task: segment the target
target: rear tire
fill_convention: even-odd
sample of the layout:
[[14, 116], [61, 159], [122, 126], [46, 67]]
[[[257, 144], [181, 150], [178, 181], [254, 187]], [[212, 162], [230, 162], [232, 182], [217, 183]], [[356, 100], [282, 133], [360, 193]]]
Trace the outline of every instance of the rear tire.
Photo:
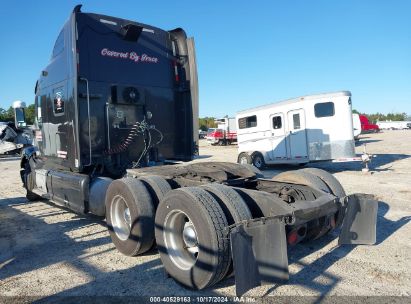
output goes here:
[[[340, 183], [333, 175], [326, 171], [321, 169], [315, 168], [306, 168], [301, 170], [313, 174], [317, 176], [328, 186], [331, 191], [332, 194], [340, 198], [345, 197], [346, 195], [345, 191], [341, 184]], [[343, 217], [343, 213], [339, 211], [338, 211], [335, 216], [335, 227], [337, 228], [341, 226], [342, 225]]]
[[222, 209], [212, 195], [203, 189], [196, 187], [187, 187], [170, 191], [160, 203], [157, 210], [155, 220], [156, 225], [155, 234], [161, 260], [167, 273], [180, 283], [190, 288], [203, 289], [216, 283], [224, 277], [228, 270], [231, 260], [229, 239], [225, 234], [224, 228], [228, 225], [227, 220]]
[[296, 170], [294, 171], [287, 171], [279, 174], [273, 177], [272, 180], [280, 182], [286, 182], [304, 185], [329, 193], [330, 193], [330, 190], [326, 184], [318, 177], [312, 174], [307, 172], [303, 172], [303, 170]]
[[248, 220], [252, 218], [251, 213], [247, 205], [240, 195], [236, 191], [229, 187], [224, 185], [218, 184], [209, 184], [202, 187], [214, 196], [222, 209], [227, 219], [229, 225], [245, 220]]
[[[325, 182], [317, 176], [313, 174], [303, 171], [304, 169], [300, 170], [283, 172], [277, 175], [271, 179], [280, 182], [287, 182], [299, 184], [308, 186], [325, 192], [330, 193], [330, 190]], [[324, 235], [330, 231], [328, 227], [329, 221], [328, 223], [329, 216], [325, 216], [318, 219], [311, 221], [307, 223], [308, 230], [306, 234], [305, 240], [309, 240], [316, 239]]]
[[142, 182], [133, 178], [123, 178], [112, 182], [108, 187], [105, 201], [106, 209], [106, 219], [112, 241], [120, 252], [128, 256], [135, 256], [145, 252], [152, 247], [154, 240], [154, 219], [155, 209], [149, 192]]
[[149, 176], [143, 176], [139, 178], [138, 179], [142, 181], [150, 192], [153, 202], [155, 208], [157, 208], [158, 204], [167, 193], [172, 190], [171, 186], [170, 185], [167, 181], [167, 180], [160, 176], [151, 175]]
[[314, 175], [318, 177], [327, 185], [330, 190], [332, 194], [338, 197], [342, 197], [346, 196], [344, 189], [340, 183], [333, 175], [326, 171], [321, 169], [315, 168], [305, 168], [300, 170]]
[[[229, 225], [252, 219], [252, 215], [246, 203], [240, 195], [233, 189], [227, 186], [219, 184], [210, 184], [203, 187], [207, 192], [211, 193], [218, 202], [224, 213], [227, 219]], [[234, 272], [233, 263], [231, 262], [226, 276], [231, 276]]]

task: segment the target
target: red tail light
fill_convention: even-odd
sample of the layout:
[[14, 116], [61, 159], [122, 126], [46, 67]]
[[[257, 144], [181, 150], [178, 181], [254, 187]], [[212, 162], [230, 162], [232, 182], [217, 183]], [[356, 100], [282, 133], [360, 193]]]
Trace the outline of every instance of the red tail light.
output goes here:
[[290, 232], [287, 236], [287, 238], [288, 244], [293, 245], [295, 245], [297, 243], [298, 239], [298, 235], [296, 230], [294, 230]]

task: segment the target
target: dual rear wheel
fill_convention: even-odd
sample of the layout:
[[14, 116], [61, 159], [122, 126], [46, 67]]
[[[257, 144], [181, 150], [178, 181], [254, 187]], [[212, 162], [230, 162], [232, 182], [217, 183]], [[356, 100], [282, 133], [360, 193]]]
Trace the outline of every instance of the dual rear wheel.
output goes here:
[[[219, 184], [210, 184], [199, 187], [186, 187], [173, 190], [163, 177], [148, 177], [138, 179], [128, 178], [113, 181], [107, 190], [106, 203], [106, 218], [112, 240], [121, 253], [132, 256], [143, 253], [150, 249], [156, 241], [163, 267], [176, 281], [188, 287], [196, 289], [203, 289], [216, 283], [225, 277], [233, 273], [229, 235], [226, 227], [235, 223], [251, 219], [252, 215], [246, 203], [236, 190], [230, 187]], [[273, 180], [307, 185], [339, 196], [346, 194], [336, 179], [328, 173], [320, 170], [303, 169], [277, 175]], [[318, 225], [308, 226], [314, 234], [312, 238], [316, 238], [329, 231], [321, 221]]]
[[215, 284], [225, 277], [233, 273], [229, 235], [226, 227], [235, 223], [252, 218], [251, 212], [239, 194], [232, 188], [218, 184], [211, 184], [201, 187], [189, 187], [177, 189], [168, 193], [161, 202], [157, 210], [155, 220], [156, 226], [155, 233], [157, 245], [163, 265], [168, 273], [181, 284], [194, 289], [202, 289]]
[[[220, 184], [212, 184], [202, 187], [188, 187], [172, 190], [164, 179], [160, 178], [141, 179], [125, 178], [112, 182], [107, 190], [106, 205], [106, 218], [112, 240], [119, 251], [126, 255], [133, 256], [143, 253], [150, 249], [155, 241], [165, 270], [178, 282], [188, 287], [196, 289], [202, 289], [216, 283], [233, 272], [229, 238], [225, 229], [229, 225], [252, 218], [251, 212], [239, 194], [231, 188]], [[160, 201], [158, 206], [153, 202]]]

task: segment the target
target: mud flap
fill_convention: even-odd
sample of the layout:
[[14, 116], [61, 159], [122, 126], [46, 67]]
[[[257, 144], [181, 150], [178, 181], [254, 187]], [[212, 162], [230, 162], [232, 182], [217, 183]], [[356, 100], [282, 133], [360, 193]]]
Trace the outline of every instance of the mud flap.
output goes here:
[[280, 283], [287, 281], [289, 277], [288, 266], [287, 245], [286, 240], [285, 225], [281, 218], [271, 218], [264, 221], [259, 221], [251, 222], [239, 225], [233, 228], [230, 235], [233, 262], [235, 274], [236, 293], [239, 297], [252, 288], [265, 284]]
[[378, 203], [372, 195], [360, 194], [355, 194], [347, 197], [348, 201], [345, 212], [344, 218], [342, 224], [341, 231], [338, 243], [339, 245], [348, 244], [369, 244], [367, 245], [375, 244], [376, 240], [376, 223], [377, 219]]

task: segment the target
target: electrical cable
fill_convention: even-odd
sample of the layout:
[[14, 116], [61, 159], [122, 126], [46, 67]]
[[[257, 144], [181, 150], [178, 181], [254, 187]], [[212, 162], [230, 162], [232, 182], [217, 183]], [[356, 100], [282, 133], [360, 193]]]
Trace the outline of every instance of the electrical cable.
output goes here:
[[[155, 146], [161, 143], [164, 138], [162, 132], [153, 126], [148, 125], [144, 118], [142, 122], [137, 122], [132, 126], [131, 130], [124, 141], [116, 147], [108, 149], [103, 153], [106, 155], [111, 155], [121, 153], [126, 151], [135, 139], [138, 136], [147, 133], [148, 142], [147, 144], [146, 137], [144, 137], [144, 148], [137, 161], [132, 163], [132, 168], [138, 168], [142, 159], [147, 153], [150, 148]], [[152, 145], [152, 137], [151, 130], [156, 131], [160, 137], [158, 141]]]

